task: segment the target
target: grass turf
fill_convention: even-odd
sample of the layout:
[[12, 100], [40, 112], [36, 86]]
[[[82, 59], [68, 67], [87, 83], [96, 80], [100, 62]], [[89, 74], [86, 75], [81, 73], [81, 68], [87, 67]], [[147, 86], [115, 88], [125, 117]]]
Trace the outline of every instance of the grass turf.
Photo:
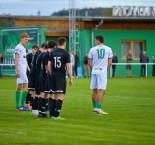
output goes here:
[[104, 109], [110, 114], [101, 116], [92, 113], [92, 106], [90, 97], [91, 95], [91, 91], [89, 88], [90, 79], [74, 79], [74, 86], [71, 88], [67, 87], [67, 92], [63, 106], [61, 114], [66, 120], [62, 121], [56, 121], [48, 119], [34, 117], [31, 112], [15, 111], [15, 84], [16, 80], [15, 77], [3, 77], [0, 81], [0, 100], [1, 104], [0, 111], [0, 145], [51, 145], [49, 144], [57, 145], [61, 144], [62, 145], [155, 145], [155, 78], [112, 78], [108, 79], [108, 84], [107, 89], [103, 103]]

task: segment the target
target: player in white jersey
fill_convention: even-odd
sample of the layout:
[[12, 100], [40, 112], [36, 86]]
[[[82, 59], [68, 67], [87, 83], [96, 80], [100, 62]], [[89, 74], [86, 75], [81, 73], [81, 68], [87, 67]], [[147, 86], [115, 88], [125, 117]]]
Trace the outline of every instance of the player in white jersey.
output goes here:
[[[16, 97], [16, 110], [23, 110], [25, 111], [30, 110], [24, 106], [27, 94], [28, 88], [28, 80], [26, 72], [27, 72], [27, 67], [26, 52], [26, 48], [25, 50], [24, 46], [28, 41], [29, 35], [26, 33], [22, 33], [20, 36], [21, 41], [20, 42], [15, 48], [15, 67], [17, 80]], [[23, 87], [22, 95], [20, 94], [22, 93], [20, 93], [22, 89]]]
[[103, 111], [102, 110], [102, 102], [104, 94], [106, 89], [107, 81], [107, 70], [109, 70], [111, 66], [112, 62], [112, 52], [111, 48], [103, 44], [104, 40], [103, 36], [98, 35], [98, 36], [95, 37], [96, 41], [96, 46], [90, 49], [88, 57], [89, 58], [88, 63], [89, 65], [92, 69], [92, 76], [90, 88], [93, 89], [92, 98], [93, 108], [93, 112], [100, 114], [109, 114]]

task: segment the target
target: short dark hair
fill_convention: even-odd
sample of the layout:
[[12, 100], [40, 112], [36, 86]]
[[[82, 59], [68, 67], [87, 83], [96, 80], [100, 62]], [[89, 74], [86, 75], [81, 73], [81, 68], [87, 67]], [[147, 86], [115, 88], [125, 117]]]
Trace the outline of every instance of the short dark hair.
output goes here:
[[58, 40], [58, 42], [60, 46], [64, 44], [65, 42], [66, 44], [66, 38], [64, 37], [59, 37]]
[[41, 48], [49, 49], [48, 48], [48, 42], [46, 41], [47, 42], [43, 42], [41, 46]]
[[33, 44], [32, 49], [34, 49], [38, 50], [40, 48], [36, 45], [34, 45]]
[[104, 41], [104, 37], [100, 35], [97, 35], [95, 38], [95, 39], [100, 41], [102, 44]]
[[51, 39], [48, 43], [48, 48], [54, 48], [56, 45], [56, 41], [52, 40]]

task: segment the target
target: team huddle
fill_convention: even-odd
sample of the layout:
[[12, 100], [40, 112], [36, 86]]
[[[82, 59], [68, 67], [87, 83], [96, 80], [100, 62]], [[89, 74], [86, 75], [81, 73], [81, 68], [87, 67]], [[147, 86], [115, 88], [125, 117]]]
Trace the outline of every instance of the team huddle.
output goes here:
[[[32, 45], [32, 53], [27, 55], [24, 46], [28, 41], [29, 37], [28, 33], [22, 33], [20, 37], [22, 41], [16, 46], [15, 51], [15, 66], [17, 79], [16, 100], [16, 110], [20, 110], [26, 111], [32, 109], [33, 114], [38, 117], [47, 117], [48, 115], [46, 113], [48, 109], [49, 113], [49, 118], [56, 120], [62, 120], [65, 118], [59, 117], [60, 114], [64, 98], [66, 91], [66, 71], [68, 72], [69, 82], [69, 86], [72, 86], [73, 82], [72, 77], [72, 72], [70, 62], [70, 57], [69, 52], [65, 51], [66, 45], [66, 38], [62, 37], [58, 38], [58, 48], [56, 42], [52, 40], [42, 43], [41, 48], [36, 45]], [[107, 72], [110, 68], [112, 63], [112, 50], [108, 46], [104, 45], [104, 38], [100, 35], [95, 37], [96, 41], [96, 46], [90, 49], [88, 57], [89, 57], [88, 63], [92, 70], [92, 76], [90, 88], [93, 90], [92, 95], [93, 113], [100, 114], [109, 114], [102, 110], [102, 103], [103, 97], [105, 93], [107, 82]], [[23, 88], [22, 94], [20, 93]], [[27, 104], [25, 104], [25, 100]]]
[[[32, 108], [32, 112], [35, 116], [42, 117], [47, 117], [46, 111], [49, 110], [49, 117], [52, 119], [64, 119], [59, 116], [64, 98], [64, 94], [66, 93], [66, 68], [69, 76], [69, 85], [71, 86], [73, 82], [72, 79], [72, 74], [70, 66], [70, 60], [69, 53], [65, 51], [66, 45], [66, 40], [63, 36], [58, 39], [58, 48], [56, 48], [56, 42], [52, 40], [42, 43], [41, 48], [36, 45], [32, 45], [32, 53], [29, 53], [26, 57], [26, 50], [24, 46], [28, 41], [29, 37], [27, 33], [22, 33], [20, 39], [21, 37], [21, 42], [16, 46], [15, 51], [15, 61], [17, 81], [16, 102], [16, 110], [22, 110], [26, 111]], [[26, 97], [28, 98], [27, 103], [29, 100], [29, 105], [25, 105]], [[20, 95], [20, 91], [22, 90], [22, 86], [23, 88], [22, 95]], [[20, 102], [21, 99], [21, 104]]]

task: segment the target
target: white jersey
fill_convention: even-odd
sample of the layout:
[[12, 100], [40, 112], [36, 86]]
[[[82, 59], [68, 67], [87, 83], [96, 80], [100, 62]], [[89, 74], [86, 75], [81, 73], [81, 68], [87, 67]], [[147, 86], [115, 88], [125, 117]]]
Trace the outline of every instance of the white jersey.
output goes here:
[[108, 60], [110, 58], [112, 58], [113, 54], [112, 56], [112, 52], [111, 48], [105, 45], [101, 44], [102, 45], [98, 45], [90, 49], [88, 57], [90, 59], [92, 59], [92, 74], [105, 74], [105, 75], [107, 74], [107, 70]]
[[19, 55], [18, 60], [18, 69], [20, 73], [26, 73], [27, 69], [27, 65], [26, 54], [26, 50], [23, 45], [19, 44], [15, 47], [15, 54], [18, 54]]

